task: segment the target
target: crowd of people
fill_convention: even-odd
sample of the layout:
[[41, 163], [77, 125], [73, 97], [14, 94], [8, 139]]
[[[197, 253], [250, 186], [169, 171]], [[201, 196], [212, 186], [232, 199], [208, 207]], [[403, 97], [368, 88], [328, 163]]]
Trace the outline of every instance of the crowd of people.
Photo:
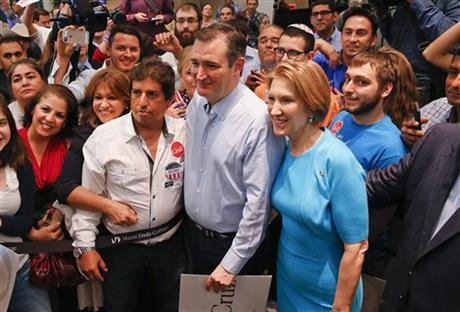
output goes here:
[[[0, 244], [0, 277], [13, 282], [0, 284], [2, 311], [178, 311], [181, 273], [204, 274], [203, 288], [220, 293], [234, 284], [237, 275], [274, 275], [268, 306], [279, 311], [459, 311], [456, 293], [460, 286], [458, 251], [460, 242], [460, 70], [460, 1], [402, 0], [391, 5], [352, 1], [345, 8], [330, 0], [313, 0], [308, 21], [283, 27], [271, 25], [269, 15], [258, 11], [258, 0], [247, 0], [244, 11], [239, 3], [227, 0], [214, 12], [213, 4], [182, 3], [175, 8], [172, 0], [121, 1], [119, 11], [111, 15], [103, 30], [93, 31], [94, 24], [81, 25], [78, 7], [69, 2], [62, 2], [50, 13], [34, 3], [24, 6], [2, 0], [0, 17], [7, 25], [0, 32]], [[59, 241], [71, 242], [60, 253], [70, 255], [86, 281], [76, 286], [54, 285], [45, 289], [32, 278], [35, 252], [15, 254], [11, 244], [48, 242], [51, 247]], [[67, 31], [88, 34], [86, 43], [68, 41]], [[373, 284], [386, 281], [385, 292], [370, 300]], [[115, 237], [111, 246], [100, 248], [100, 238]], [[3, 270], [9, 258], [12, 254], [17, 259], [11, 270]]]

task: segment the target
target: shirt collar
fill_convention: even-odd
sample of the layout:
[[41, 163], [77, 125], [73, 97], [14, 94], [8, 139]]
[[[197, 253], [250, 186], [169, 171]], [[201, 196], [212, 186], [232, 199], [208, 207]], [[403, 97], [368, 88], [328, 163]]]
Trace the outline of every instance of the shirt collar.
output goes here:
[[457, 117], [457, 108], [458, 110], [457, 106], [452, 105], [452, 108], [448, 117], [447, 120], [448, 123], [456, 123], [458, 122]]
[[237, 87], [230, 93], [219, 101], [214, 104], [211, 107], [207, 101], [203, 103], [203, 107], [205, 112], [209, 115], [216, 113], [222, 121], [224, 120], [234, 105], [235, 102], [241, 97], [243, 90], [244, 86], [240, 83], [238, 83]]
[[[134, 138], [138, 138], [139, 136], [138, 132], [134, 124], [132, 113], [131, 112], [120, 118], [123, 118], [120, 127], [121, 130], [126, 142]], [[164, 121], [162, 129], [162, 132], [165, 138], [174, 137], [174, 128], [171, 124], [175, 121], [170, 117], [164, 115]]]

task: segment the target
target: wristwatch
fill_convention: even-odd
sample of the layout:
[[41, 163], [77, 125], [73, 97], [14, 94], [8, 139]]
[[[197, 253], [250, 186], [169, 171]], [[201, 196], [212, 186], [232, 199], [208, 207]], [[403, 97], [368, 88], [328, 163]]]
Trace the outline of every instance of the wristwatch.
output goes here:
[[75, 258], [79, 258], [84, 254], [87, 252], [94, 250], [96, 249], [93, 247], [77, 247], [73, 249], [73, 255]]

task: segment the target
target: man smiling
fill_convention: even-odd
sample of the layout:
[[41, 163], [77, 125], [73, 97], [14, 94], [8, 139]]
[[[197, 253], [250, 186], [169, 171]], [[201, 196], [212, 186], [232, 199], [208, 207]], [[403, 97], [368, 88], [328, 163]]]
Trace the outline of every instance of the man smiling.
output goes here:
[[217, 23], [197, 32], [192, 52], [192, 73], [196, 76], [197, 92], [189, 105], [187, 113], [187, 140], [185, 162], [186, 169], [185, 180], [185, 206], [189, 219], [186, 225], [186, 237], [193, 274], [210, 274], [206, 282], [208, 288], [223, 289], [232, 283], [237, 274], [263, 274], [265, 267], [264, 235], [268, 219], [270, 188], [277, 171], [283, 150], [283, 142], [273, 136], [265, 103], [244, 86], [239, 83], [244, 61], [246, 42], [242, 35], [229, 25]]
[[345, 97], [344, 112], [339, 113], [332, 123], [331, 132], [346, 143], [362, 166], [366, 171], [379, 168], [385, 168], [399, 161], [407, 152], [400, 136], [400, 132], [388, 116], [384, 114], [383, 106], [384, 100], [392, 93], [397, 77], [396, 71], [383, 52], [364, 52], [353, 58], [345, 76], [345, 81], [343, 89]]

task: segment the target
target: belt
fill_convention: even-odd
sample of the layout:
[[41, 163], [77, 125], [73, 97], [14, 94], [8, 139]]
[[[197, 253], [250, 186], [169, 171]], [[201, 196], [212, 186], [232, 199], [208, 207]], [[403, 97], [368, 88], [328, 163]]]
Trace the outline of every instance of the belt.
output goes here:
[[208, 238], [213, 238], [228, 239], [233, 238], [236, 236], [236, 232], [221, 233], [208, 229], [193, 221], [192, 221], [195, 227]]

